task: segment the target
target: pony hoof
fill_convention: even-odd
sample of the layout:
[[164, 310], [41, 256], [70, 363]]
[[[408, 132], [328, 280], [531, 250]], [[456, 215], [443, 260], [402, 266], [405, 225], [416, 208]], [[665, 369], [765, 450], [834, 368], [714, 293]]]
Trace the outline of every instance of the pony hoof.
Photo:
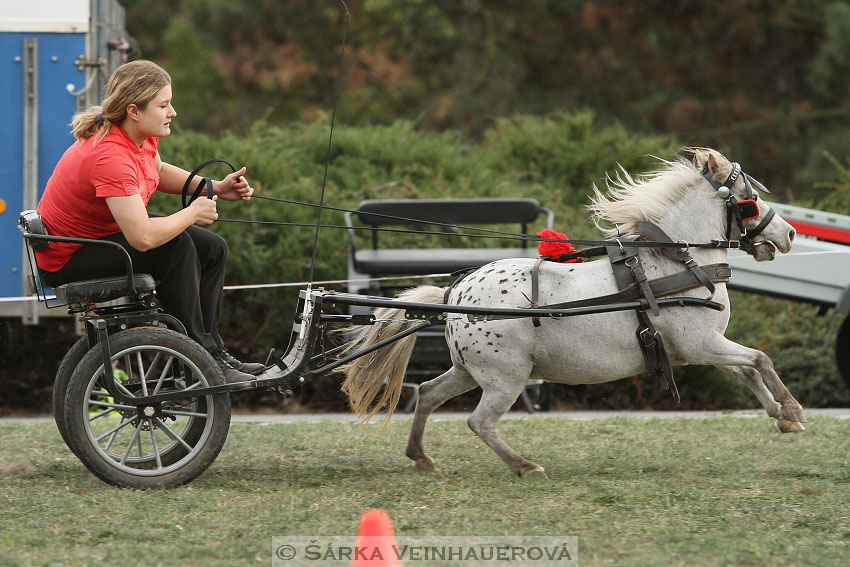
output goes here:
[[805, 430], [805, 427], [800, 422], [784, 420], [785, 419], [777, 419], [777, 426], [782, 433], [800, 432]]
[[802, 408], [786, 407], [779, 412], [777, 419], [784, 420], [792, 422], [805, 423], [806, 421], [803, 412]]
[[415, 469], [426, 471], [433, 471], [435, 468], [434, 460], [429, 457], [425, 456], [424, 458], [416, 459], [414, 465]]
[[803, 413], [802, 409], [796, 409], [789, 412], [790, 416], [790, 421], [801, 423], [805, 423], [806, 419]]
[[523, 478], [531, 478], [536, 479], [547, 480], [548, 478], [543, 467], [537, 466], [528, 470], [524, 470], [519, 472], [519, 476]]

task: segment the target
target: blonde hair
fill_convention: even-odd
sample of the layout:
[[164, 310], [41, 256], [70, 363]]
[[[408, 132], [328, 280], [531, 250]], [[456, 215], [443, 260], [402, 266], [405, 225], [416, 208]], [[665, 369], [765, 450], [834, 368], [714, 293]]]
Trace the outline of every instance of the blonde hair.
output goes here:
[[116, 69], [107, 83], [104, 98], [100, 105], [90, 107], [74, 116], [71, 123], [73, 136], [84, 141], [97, 133], [96, 142], [103, 138], [108, 132], [112, 124], [121, 124], [126, 117], [128, 105], [134, 104], [143, 109], [163, 87], [171, 84], [171, 78], [167, 72], [155, 63], [145, 60], [137, 60], [125, 64]]

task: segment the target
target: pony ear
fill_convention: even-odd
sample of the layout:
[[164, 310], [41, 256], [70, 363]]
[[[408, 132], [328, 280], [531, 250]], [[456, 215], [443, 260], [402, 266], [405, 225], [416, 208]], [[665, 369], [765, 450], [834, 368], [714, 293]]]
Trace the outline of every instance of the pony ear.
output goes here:
[[708, 154], [708, 158], [707, 161], [710, 173], [714, 179], [721, 183], [723, 183], [728, 177], [732, 168], [730, 163], [724, 158], [718, 154], [716, 156], [713, 152]]

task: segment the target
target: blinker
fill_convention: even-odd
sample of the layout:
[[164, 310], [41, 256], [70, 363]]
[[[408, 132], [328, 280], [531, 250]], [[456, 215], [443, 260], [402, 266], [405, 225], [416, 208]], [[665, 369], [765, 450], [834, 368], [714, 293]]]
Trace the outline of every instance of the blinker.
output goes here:
[[754, 185], [756, 186], [756, 188], [765, 193], [770, 194], [770, 192], [764, 185], [754, 178], [746, 174], [744, 174], [746, 179]]
[[759, 207], [755, 200], [751, 199], [739, 200], [736, 204], [742, 221], [751, 220], [757, 218], [760, 214]]

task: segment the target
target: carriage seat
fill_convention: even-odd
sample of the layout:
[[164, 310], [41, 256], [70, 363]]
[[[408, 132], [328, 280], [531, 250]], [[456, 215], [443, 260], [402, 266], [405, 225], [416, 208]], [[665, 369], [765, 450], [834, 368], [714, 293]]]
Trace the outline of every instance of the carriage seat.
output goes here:
[[[529, 248], [525, 240], [520, 247], [496, 247], [438, 248], [426, 245], [380, 246], [378, 232], [372, 232], [371, 247], [358, 247], [355, 237], [355, 219], [361, 227], [381, 229], [390, 226], [426, 230], [429, 222], [445, 223], [449, 225], [488, 225], [519, 224], [523, 234], [528, 234], [529, 225], [544, 214], [548, 229], [553, 225], [553, 214], [533, 199], [478, 198], [473, 199], [400, 199], [368, 200], [361, 202], [356, 211], [346, 213], [345, 219], [351, 244], [348, 279], [355, 280], [391, 275], [421, 275], [439, 273], [449, 273], [507, 258], [538, 258], [536, 247]], [[364, 292], [362, 284], [349, 285], [349, 291], [356, 293]], [[452, 232], [452, 226], [437, 226], [432, 229], [443, 233]], [[384, 240], [392, 242], [397, 239], [390, 237]]]
[[[127, 276], [123, 275], [111, 277], [92, 279], [68, 283], [54, 288], [55, 295], [65, 303], [71, 304], [88, 302], [99, 303], [113, 300], [128, 296], [134, 293], [129, 289]], [[132, 275], [136, 293], [153, 292], [155, 288], [155, 281], [150, 274], [137, 273]]]
[[[22, 211], [20, 216], [19, 225], [23, 232], [23, 236], [30, 253], [49, 247], [51, 242], [56, 241], [99, 245], [115, 249], [124, 256], [127, 274], [123, 275], [71, 282], [54, 288], [55, 296], [66, 304], [91, 303], [100, 303], [156, 290], [155, 281], [151, 275], [142, 273], [133, 273], [131, 260], [125, 249], [116, 243], [99, 240], [50, 236], [38, 212], [32, 210]], [[132, 272], [132, 288], [128, 275]]]

